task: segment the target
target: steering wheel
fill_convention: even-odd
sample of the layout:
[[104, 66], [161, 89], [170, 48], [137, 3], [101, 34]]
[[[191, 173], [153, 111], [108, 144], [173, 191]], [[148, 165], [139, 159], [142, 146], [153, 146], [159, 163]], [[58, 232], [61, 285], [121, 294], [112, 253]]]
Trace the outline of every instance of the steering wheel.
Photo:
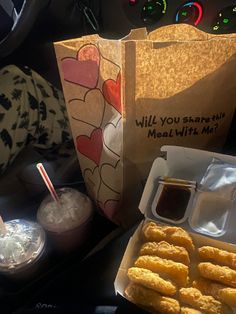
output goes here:
[[[17, 0], [0, 0], [0, 13], [6, 17], [10, 22], [7, 29], [7, 34], [4, 34], [3, 38], [0, 39], [0, 58], [6, 57], [12, 53], [22, 43], [29, 33], [40, 12], [49, 4], [50, 0], [22, 0], [17, 2]], [[0, 28], [1, 26], [1, 19], [0, 17]], [[18, 6], [20, 1], [20, 7]]]

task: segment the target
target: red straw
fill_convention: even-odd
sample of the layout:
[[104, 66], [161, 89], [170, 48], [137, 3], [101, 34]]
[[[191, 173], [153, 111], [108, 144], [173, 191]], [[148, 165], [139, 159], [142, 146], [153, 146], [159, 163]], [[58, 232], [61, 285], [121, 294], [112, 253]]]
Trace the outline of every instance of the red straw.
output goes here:
[[56, 203], [60, 203], [60, 202], [59, 198], [51, 181], [42, 163], [38, 163], [37, 165], [37, 169], [38, 169], [47, 187], [52, 197]]

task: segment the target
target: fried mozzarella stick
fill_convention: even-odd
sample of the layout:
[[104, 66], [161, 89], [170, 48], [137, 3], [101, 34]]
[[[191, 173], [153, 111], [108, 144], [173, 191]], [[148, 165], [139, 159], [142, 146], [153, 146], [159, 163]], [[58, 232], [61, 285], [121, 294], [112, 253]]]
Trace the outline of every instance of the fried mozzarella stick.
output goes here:
[[160, 258], [156, 256], [140, 256], [135, 262], [135, 267], [144, 268], [152, 271], [162, 275], [162, 274], [167, 275], [168, 278], [173, 281], [182, 286], [186, 286], [188, 282], [188, 275], [189, 271], [187, 266], [181, 263], [173, 262], [175, 261]]
[[179, 227], [169, 226], [164, 226], [158, 225], [154, 222], [150, 222], [143, 227], [143, 234], [146, 240], [152, 242], [152, 241], [159, 242], [163, 240], [175, 245], [182, 246], [180, 247], [185, 247], [186, 249], [191, 251], [194, 250], [194, 245], [192, 240], [190, 236], [186, 231]]
[[136, 267], [132, 267], [128, 269], [128, 276], [130, 280], [134, 283], [139, 284], [146, 287], [154, 290], [162, 294], [171, 296], [175, 294], [176, 292], [176, 286], [169, 281], [163, 279], [157, 274], [152, 272], [152, 271], [145, 269]]
[[213, 247], [209, 246], [204, 246], [198, 249], [199, 255], [202, 259], [225, 265], [226, 266], [228, 266], [234, 269], [236, 269], [236, 254]]
[[167, 314], [179, 314], [180, 312], [180, 306], [178, 301], [172, 298], [162, 296], [157, 292], [144, 287], [143, 286], [131, 283], [126, 289], [125, 292], [127, 299], [136, 304], [138, 304], [145, 307], [149, 307], [151, 309], [160, 313]]
[[230, 267], [224, 266], [214, 265], [214, 264], [207, 262], [203, 262], [205, 263], [199, 263], [198, 268], [199, 271], [202, 277], [219, 282], [223, 284], [228, 285], [231, 287], [236, 287], [236, 271], [229, 268]]
[[236, 289], [234, 288], [227, 287], [223, 285], [216, 283], [210, 281], [202, 278], [198, 278], [200, 279], [194, 281], [192, 286], [198, 289], [202, 292], [202, 293], [207, 295], [211, 295], [216, 299], [232, 307], [236, 307]]
[[160, 241], [162, 242], [148, 242], [143, 244], [140, 250], [140, 255], [155, 255], [161, 257], [161, 258], [170, 259], [174, 261], [182, 263], [188, 266], [190, 262], [189, 255], [186, 249], [182, 247], [172, 245], [165, 241]]
[[191, 306], [192, 307], [204, 312], [208, 314], [231, 314], [233, 313], [231, 309], [226, 305], [216, 300], [211, 296], [207, 296], [203, 295], [202, 294], [198, 289], [194, 288], [181, 288], [179, 292], [180, 297], [180, 301]]
[[201, 311], [194, 309], [186, 307], [181, 307], [181, 309], [180, 314], [205, 314], [203, 313], [205, 312]]

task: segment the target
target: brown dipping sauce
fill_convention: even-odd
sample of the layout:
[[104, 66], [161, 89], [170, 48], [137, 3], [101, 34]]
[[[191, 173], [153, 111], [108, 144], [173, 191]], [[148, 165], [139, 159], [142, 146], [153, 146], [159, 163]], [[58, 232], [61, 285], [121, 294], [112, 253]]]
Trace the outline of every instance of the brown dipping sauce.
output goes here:
[[187, 188], [182, 186], [168, 185], [164, 185], [156, 207], [156, 211], [159, 216], [173, 220], [177, 221], [183, 218], [186, 211], [191, 194], [190, 190]]

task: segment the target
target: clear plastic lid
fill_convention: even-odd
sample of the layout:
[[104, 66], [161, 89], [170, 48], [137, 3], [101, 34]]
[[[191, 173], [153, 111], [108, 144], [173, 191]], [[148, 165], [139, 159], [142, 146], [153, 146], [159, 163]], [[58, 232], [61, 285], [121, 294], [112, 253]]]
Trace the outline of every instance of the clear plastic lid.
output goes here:
[[214, 237], [221, 237], [226, 233], [231, 215], [232, 211], [234, 211], [236, 190], [236, 165], [224, 162], [216, 158], [213, 158], [200, 182], [198, 190], [195, 196], [192, 212], [189, 219], [190, 226], [197, 232]]
[[7, 273], [11, 272], [13, 273], [21, 270], [24, 268], [28, 267], [36, 261], [42, 254], [45, 247], [45, 233], [43, 229], [39, 224], [25, 220], [18, 219], [5, 222], [6, 234], [0, 234], [0, 271]]
[[55, 202], [50, 195], [45, 198], [38, 209], [37, 216], [38, 221], [46, 230], [59, 233], [71, 230], [81, 225], [88, 220], [91, 216], [93, 211], [93, 207], [92, 202], [86, 195], [74, 189], [70, 188], [63, 188], [56, 191], [60, 200], [60, 206]]
[[234, 164], [227, 163], [216, 158], [213, 158], [211, 163], [209, 165], [206, 172], [203, 177], [198, 188], [202, 191], [207, 191], [216, 192], [217, 195], [229, 200], [234, 200], [236, 197], [236, 165]]

